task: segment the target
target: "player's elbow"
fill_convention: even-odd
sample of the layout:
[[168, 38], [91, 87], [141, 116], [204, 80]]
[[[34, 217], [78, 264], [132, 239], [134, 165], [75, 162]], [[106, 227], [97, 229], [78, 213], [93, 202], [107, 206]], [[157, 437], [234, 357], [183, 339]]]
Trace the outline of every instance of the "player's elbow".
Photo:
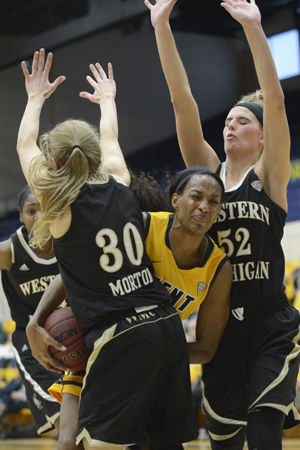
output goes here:
[[179, 93], [172, 93], [171, 97], [171, 101], [175, 112], [180, 112], [184, 110], [197, 107], [197, 105], [190, 89], [186, 89]]
[[209, 349], [204, 353], [202, 359], [202, 363], [200, 364], [206, 364], [212, 361], [216, 353], [216, 347], [215, 349], [211, 348], [212, 349]]
[[216, 350], [211, 347], [207, 345], [207, 346], [202, 342], [196, 341], [196, 345], [193, 349], [192, 354], [190, 351], [190, 363], [193, 364], [206, 364], [210, 362], [211, 362], [215, 355], [216, 351]]

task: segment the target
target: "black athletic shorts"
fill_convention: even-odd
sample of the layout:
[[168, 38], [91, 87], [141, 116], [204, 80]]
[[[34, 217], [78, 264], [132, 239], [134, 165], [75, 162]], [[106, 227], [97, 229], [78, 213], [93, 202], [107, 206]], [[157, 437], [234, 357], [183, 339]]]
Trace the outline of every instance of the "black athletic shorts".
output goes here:
[[212, 438], [218, 440], [223, 440], [231, 437], [246, 425], [248, 412], [261, 407], [271, 407], [282, 411], [286, 416], [285, 428], [295, 426], [300, 418], [294, 403], [296, 392], [296, 384], [299, 367], [300, 338], [299, 327], [300, 322], [299, 312], [290, 305], [281, 310], [255, 320], [239, 321], [231, 314], [218, 350], [212, 362], [203, 366], [202, 384], [203, 396], [203, 409], [205, 414], [207, 427]]
[[59, 418], [60, 410], [60, 404], [47, 392], [48, 388], [58, 379], [58, 373], [50, 371], [43, 367], [32, 355], [26, 335], [24, 330], [17, 329], [13, 334], [12, 340], [18, 369], [25, 387], [27, 402], [36, 424], [38, 434], [41, 434], [54, 428], [54, 422]]
[[178, 444], [196, 439], [198, 432], [192, 398], [187, 347], [182, 324], [173, 306], [168, 305], [147, 311], [131, 314], [104, 331], [94, 329], [87, 336], [87, 345], [91, 355], [88, 361], [80, 400], [77, 445], [85, 437], [89, 443], [99, 447], [111, 444], [121, 446], [150, 444], [152, 448]]

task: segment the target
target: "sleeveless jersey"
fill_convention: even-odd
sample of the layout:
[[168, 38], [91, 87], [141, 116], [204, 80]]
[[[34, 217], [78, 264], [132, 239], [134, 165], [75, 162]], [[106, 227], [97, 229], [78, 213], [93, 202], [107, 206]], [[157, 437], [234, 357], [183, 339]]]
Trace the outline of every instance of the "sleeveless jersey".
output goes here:
[[204, 300], [209, 289], [214, 280], [227, 258], [224, 252], [218, 248], [210, 237], [206, 236], [208, 244], [206, 252], [199, 266], [188, 270], [183, 270], [178, 267], [171, 251], [169, 240], [169, 233], [174, 217], [174, 213], [162, 212], [155, 213], [147, 213], [146, 236], [146, 246], [147, 252], [152, 261], [156, 275], [169, 292], [171, 296], [173, 304], [182, 319], [188, 318], [200, 305]]
[[[232, 302], [232, 312], [236, 319], [241, 320], [281, 309], [287, 302], [284, 290], [284, 257], [280, 242], [282, 238], [287, 213], [278, 205], [271, 200], [264, 190], [261, 182], [251, 167], [238, 185], [226, 191], [220, 214], [209, 233], [215, 241], [227, 254], [232, 264], [233, 270], [233, 281], [231, 294]], [[220, 175], [225, 181], [225, 167], [223, 163]]]
[[16, 323], [16, 326], [24, 329], [29, 321], [29, 315], [33, 314], [40, 300], [43, 293], [52, 280], [58, 275], [58, 265], [55, 257], [48, 259], [41, 258], [36, 255], [29, 245], [27, 232], [25, 227], [20, 227], [11, 237], [12, 265], [10, 271], [2, 270], [1, 274], [3, 289], [9, 305], [12, 318]]
[[62, 238], [54, 239], [55, 252], [70, 305], [82, 328], [90, 328], [104, 324], [111, 323], [133, 308], [146, 307], [170, 303], [168, 294], [154, 274], [153, 267], [145, 249], [143, 223], [142, 214], [133, 195], [127, 187], [117, 182], [111, 176], [108, 182], [101, 182], [100, 176], [92, 178], [84, 185], [75, 201], [71, 206], [72, 221], [68, 230]]

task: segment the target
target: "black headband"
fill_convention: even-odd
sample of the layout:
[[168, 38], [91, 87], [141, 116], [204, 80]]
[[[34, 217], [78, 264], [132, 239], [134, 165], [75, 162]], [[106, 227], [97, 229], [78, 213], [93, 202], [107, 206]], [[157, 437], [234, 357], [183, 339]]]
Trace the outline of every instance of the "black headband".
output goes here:
[[183, 170], [177, 173], [174, 179], [174, 183], [172, 187], [173, 192], [172, 193], [180, 191], [180, 189], [187, 181], [190, 178], [195, 174], [200, 174], [204, 172], [205, 172], [201, 166], [200, 167], [196, 166], [198, 167], [191, 167]]
[[199, 166], [192, 166], [181, 171], [176, 174], [169, 188], [169, 198], [171, 202], [172, 193], [179, 193], [180, 189], [184, 186], [191, 177], [196, 174], [212, 176], [220, 185], [222, 192], [222, 198], [224, 193], [224, 186], [222, 181], [216, 173], [205, 167]]
[[247, 102], [239, 102], [234, 105], [234, 107], [241, 106], [246, 108], [250, 110], [256, 117], [262, 126], [263, 126], [263, 107], [257, 103], [253, 102], [249, 102], [245, 101]]

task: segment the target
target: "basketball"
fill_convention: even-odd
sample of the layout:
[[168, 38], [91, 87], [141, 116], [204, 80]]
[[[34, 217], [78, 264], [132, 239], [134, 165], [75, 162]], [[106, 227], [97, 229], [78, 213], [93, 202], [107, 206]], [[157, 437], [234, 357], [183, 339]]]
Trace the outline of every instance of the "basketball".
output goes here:
[[59, 308], [54, 311], [49, 315], [44, 324], [44, 328], [51, 336], [54, 339], [66, 347], [67, 351], [60, 351], [49, 345], [49, 350], [52, 356], [68, 367], [73, 372], [79, 371], [85, 369], [87, 360], [89, 356], [87, 348], [85, 344], [85, 337], [86, 333], [79, 325], [74, 315], [70, 306]]

